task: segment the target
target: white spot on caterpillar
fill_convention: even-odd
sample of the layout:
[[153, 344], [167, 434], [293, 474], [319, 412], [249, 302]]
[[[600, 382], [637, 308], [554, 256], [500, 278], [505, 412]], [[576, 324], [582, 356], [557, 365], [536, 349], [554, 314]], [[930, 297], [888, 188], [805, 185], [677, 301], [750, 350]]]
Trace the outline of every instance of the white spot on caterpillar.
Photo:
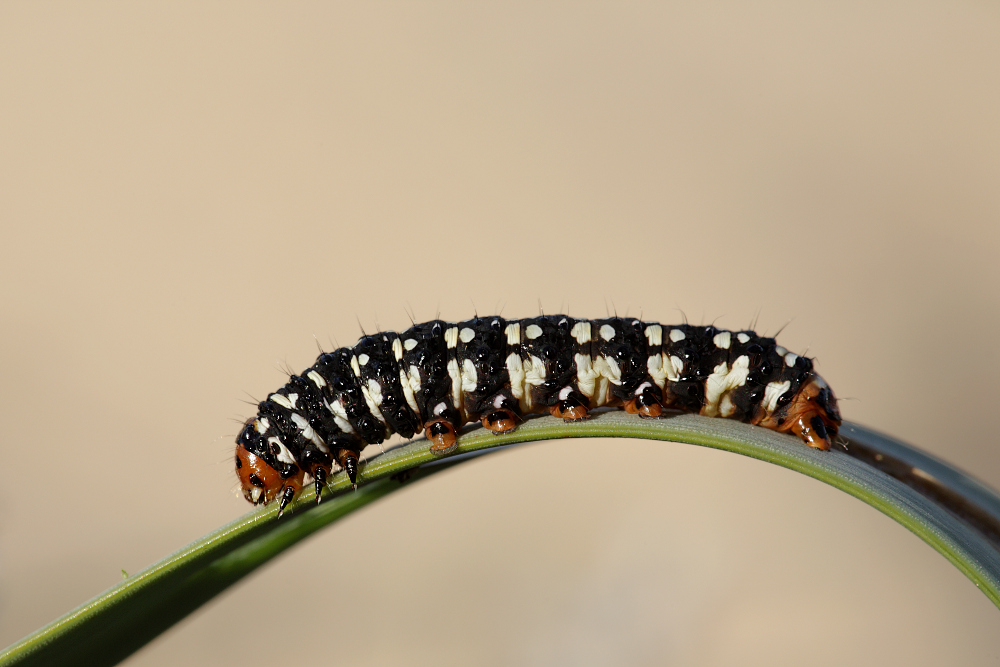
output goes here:
[[596, 393], [596, 384], [599, 374], [594, 370], [591, 356], [577, 353], [574, 357], [577, 373], [577, 385], [581, 393], [590, 398], [594, 397]]
[[444, 336], [447, 348], [451, 349], [457, 347], [458, 335], [458, 327], [451, 327], [446, 330]]
[[[415, 398], [414, 390], [411, 384], [410, 377], [406, 370], [402, 368], [400, 370], [400, 381], [406, 401], [410, 408], [418, 415], [420, 414]], [[419, 391], [419, 374], [416, 386]], [[416, 366], [411, 366], [411, 369], [417, 370]]]
[[402, 342], [399, 338], [395, 338], [392, 342], [392, 349], [394, 357], [396, 361], [400, 361], [403, 356], [403, 349]]
[[524, 383], [525, 375], [521, 358], [516, 354], [508, 354], [506, 361], [506, 365], [510, 382], [512, 395], [521, 402], [524, 395]]
[[352, 370], [356, 377], [360, 377], [360, 368], [357, 356], [352, 356], [350, 364]]
[[669, 364], [664, 364], [668, 379], [673, 382], [677, 382], [682, 375], [684, 370], [684, 362], [680, 357], [672, 355], [669, 358]]
[[288, 464], [297, 464], [297, 462], [288, 449], [277, 436], [273, 436], [267, 439], [267, 442], [278, 447], [278, 451], [275, 455], [278, 461]]
[[287, 395], [293, 409], [297, 409], [297, 405], [298, 393], [291, 393]]
[[473, 329], [466, 327], [467, 328], [462, 328], [459, 334], [459, 339], [464, 343], [469, 343], [475, 337], [475, 333]]
[[750, 337], [746, 334], [741, 332], [737, 334], [737, 340], [742, 344], [746, 344], [750, 339]]
[[533, 355], [529, 355], [529, 358], [523, 362], [524, 374], [524, 388], [523, 399], [525, 412], [533, 409], [533, 399], [531, 390], [532, 386], [538, 386], [544, 383], [546, 375], [545, 364], [541, 359]]
[[567, 400], [572, 392], [573, 390], [572, 386], [567, 386], [560, 390], [558, 396], [559, 400]]
[[644, 382], [638, 387], [636, 389], [634, 393], [635, 396], [640, 396], [644, 391], [652, 386], [652, 384], [648, 382]]
[[561, 326], [568, 323], [568, 322], [567, 318], [563, 317], [558, 323], [558, 325]]
[[725, 331], [717, 334], [713, 337], [713, 341], [716, 347], [722, 349], [729, 349], [731, 344], [731, 332]]
[[516, 345], [520, 344], [520, 323], [511, 323], [506, 326], [505, 331], [508, 345]]
[[535, 324], [531, 324], [526, 327], [525, 332], [526, 337], [530, 340], [535, 339], [542, 335], [542, 331], [541, 327]]
[[316, 447], [325, 453], [329, 453], [329, 449], [323, 440], [310, 425], [308, 421], [298, 413], [293, 413], [290, 418], [296, 426], [302, 432], [302, 436], [314, 443]]
[[254, 421], [254, 427], [256, 431], [260, 434], [265, 433], [269, 428], [269, 422], [266, 418], [262, 417]]
[[[705, 403], [701, 411], [702, 416], [718, 416], [720, 412], [722, 399], [727, 397], [733, 389], [743, 386], [749, 373], [749, 357], [741, 354], [733, 364], [732, 369], [728, 368], [726, 362], [716, 366], [713, 373], [707, 379], [705, 385]], [[726, 407], [730, 415], [735, 408], [731, 401], [727, 401]]]
[[269, 400], [274, 403], [289, 410], [293, 409], [292, 403], [283, 395], [275, 393], [269, 396]]
[[778, 401], [784, 393], [790, 389], [791, 385], [791, 381], [785, 381], [780, 383], [775, 381], [768, 384], [765, 389], [764, 397], [762, 401], [762, 405], [766, 412], [766, 415], [770, 415], [777, 407]]
[[779, 345], [775, 346], [775, 350], [779, 356], [784, 356], [788, 353], [787, 349]]
[[571, 330], [571, 334], [579, 345], [584, 345], [590, 342], [592, 338], [591, 325], [590, 321], [577, 321]]
[[323, 377], [317, 372], [313, 370], [308, 372], [307, 376], [317, 387], [322, 389], [327, 386], [327, 384]]
[[464, 409], [464, 405], [462, 389], [462, 379], [457, 359], [450, 359], [447, 364], [447, 371], [452, 382], [451, 393], [452, 403], [461, 414], [464, 421], [468, 421]]
[[446, 412], [448, 408], [447, 403], [442, 401], [435, 406], [433, 410], [433, 415], [437, 416], [441, 416]]
[[369, 355], [363, 353], [357, 357], [358, 363], [362, 366], [366, 366], [370, 359]]
[[469, 359], [465, 359], [462, 368], [462, 391], [471, 393], [475, 391], [478, 385], [478, 375], [474, 363]]
[[653, 379], [655, 383], [659, 388], [663, 389], [665, 385], [667, 377], [667, 373], [663, 366], [663, 354], [656, 354], [648, 356], [647, 363], [647, 372]]
[[376, 418], [385, 423], [385, 419], [379, 408], [382, 402], [383, 398], [381, 387], [379, 383], [374, 379], [368, 379], [367, 386], [362, 385], [361, 390], [364, 398], [368, 406], [370, 411]]
[[614, 327], [608, 324], [605, 324], [600, 327], [599, 333], [602, 339], [609, 341], [614, 338], [616, 333]]
[[258, 487], [254, 487], [249, 491], [251, 500], [255, 505], [259, 503], [261, 495], [262, 495], [264, 490]]
[[662, 327], [659, 325], [651, 325], [646, 327], [645, 332], [649, 345], [652, 346], [658, 347], [662, 345]]
[[797, 354], [789, 353], [784, 356], [785, 363], [787, 367], [794, 367], [798, 358]]
[[327, 408], [334, 416], [334, 420], [337, 426], [345, 433], [357, 433], [350, 423], [347, 417], [346, 411], [341, 400], [338, 400], [331, 404], [324, 398], [324, 404]]
[[498, 394], [495, 398], [492, 406], [496, 409], [502, 408], [505, 398], [502, 394]]
[[683, 330], [677, 329], [672, 329], [669, 334], [670, 340], [675, 343], [685, 339], [686, 335]]
[[410, 338], [412, 339], [406, 339], [403, 344], [405, 351], [412, 351], [418, 344], [418, 340]]

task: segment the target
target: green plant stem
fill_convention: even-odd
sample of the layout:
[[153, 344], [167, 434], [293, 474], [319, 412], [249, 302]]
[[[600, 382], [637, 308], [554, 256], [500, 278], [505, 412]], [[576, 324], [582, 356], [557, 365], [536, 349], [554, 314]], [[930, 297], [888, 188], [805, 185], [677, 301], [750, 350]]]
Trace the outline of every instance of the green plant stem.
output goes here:
[[827, 483], [866, 502], [907, 527], [952, 562], [1000, 607], [1000, 497], [971, 477], [907, 445], [855, 425], [845, 425], [843, 433], [850, 439], [846, 451], [821, 452], [807, 447], [794, 438], [733, 421], [682, 415], [660, 420], [643, 420], [619, 411], [600, 413], [585, 423], [567, 424], [550, 417], [528, 420], [513, 433], [497, 437], [478, 428], [462, 435], [457, 454], [444, 458], [433, 456], [422, 438], [393, 449], [364, 463], [356, 491], [342, 472], [332, 477], [323, 503], [317, 506], [312, 491], [305, 492], [278, 521], [276, 505], [257, 509], [135, 575], [0, 653], [0, 665], [109, 665], [117, 663], [238, 580], [315, 531], [413, 481], [448, 468], [464, 460], [517, 443], [569, 437], [631, 437], [693, 444], [731, 451], [795, 470]]

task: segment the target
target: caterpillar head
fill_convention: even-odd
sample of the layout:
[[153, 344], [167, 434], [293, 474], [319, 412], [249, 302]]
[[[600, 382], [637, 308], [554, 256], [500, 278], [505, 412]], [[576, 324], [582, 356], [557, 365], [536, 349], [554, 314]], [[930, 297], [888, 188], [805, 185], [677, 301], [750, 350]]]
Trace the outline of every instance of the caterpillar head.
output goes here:
[[279, 498], [281, 503], [280, 511], [284, 510], [302, 487], [304, 471], [294, 463], [280, 461], [281, 455], [287, 451], [277, 434], [267, 435], [269, 426], [266, 417], [248, 420], [238, 438], [235, 458], [236, 470], [244, 497], [253, 504], [267, 504]]
[[760, 424], [781, 432], [789, 432], [798, 436], [808, 445], [823, 450], [829, 450], [837, 434], [842, 421], [837, 405], [837, 399], [825, 381], [818, 375], [810, 373], [797, 392], [786, 405], [766, 417]]

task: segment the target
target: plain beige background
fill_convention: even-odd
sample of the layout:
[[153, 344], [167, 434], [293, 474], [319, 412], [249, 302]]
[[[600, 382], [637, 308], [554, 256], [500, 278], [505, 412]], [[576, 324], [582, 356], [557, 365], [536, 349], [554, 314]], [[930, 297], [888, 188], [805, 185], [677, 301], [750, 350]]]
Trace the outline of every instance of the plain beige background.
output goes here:
[[[513, 317], [563, 310], [592, 318], [612, 309], [670, 323], [682, 317], [739, 329], [755, 318], [790, 349], [815, 355], [850, 419], [896, 434], [1000, 487], [997, 426], [1000, 308], [1000, 10], [995, 3], [389, 3], [175, 3], [6, 3], [0, 6], [0, 379], [0, 644], [8, 644], [188, 542], [249, 510], [233, 491], [232, 440], [249, 404], [283, 383], [281, 367], [304, 368], [322, 345], [354, 343], [360, 328], [400, 329], [410, 320], [497, 312]], [[866, 505], [811, 479], [749, 459], [688, 446], [626, 441], [568, 441], [529, 446], [469, 465], [396, 495], [323, 532], [249, 578], [134, 656], [128, 664], [837, 665], [970, 665], [1000, 662], [1000, 614], [968, 580], [916, 537]]]

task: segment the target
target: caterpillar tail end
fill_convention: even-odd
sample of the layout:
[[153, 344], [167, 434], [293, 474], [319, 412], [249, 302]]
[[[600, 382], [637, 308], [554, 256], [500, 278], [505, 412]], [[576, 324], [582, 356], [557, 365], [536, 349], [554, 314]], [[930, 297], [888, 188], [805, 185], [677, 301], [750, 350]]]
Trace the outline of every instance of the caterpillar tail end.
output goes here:
[[829, 451], [841, 425], [842, 421], [833, 392], [821, 377], [815, 375], [804, 384], [786, 408], [783, 415], [777, 422], [775, 430], [793, 433], [809, 446], [825, 451]]

